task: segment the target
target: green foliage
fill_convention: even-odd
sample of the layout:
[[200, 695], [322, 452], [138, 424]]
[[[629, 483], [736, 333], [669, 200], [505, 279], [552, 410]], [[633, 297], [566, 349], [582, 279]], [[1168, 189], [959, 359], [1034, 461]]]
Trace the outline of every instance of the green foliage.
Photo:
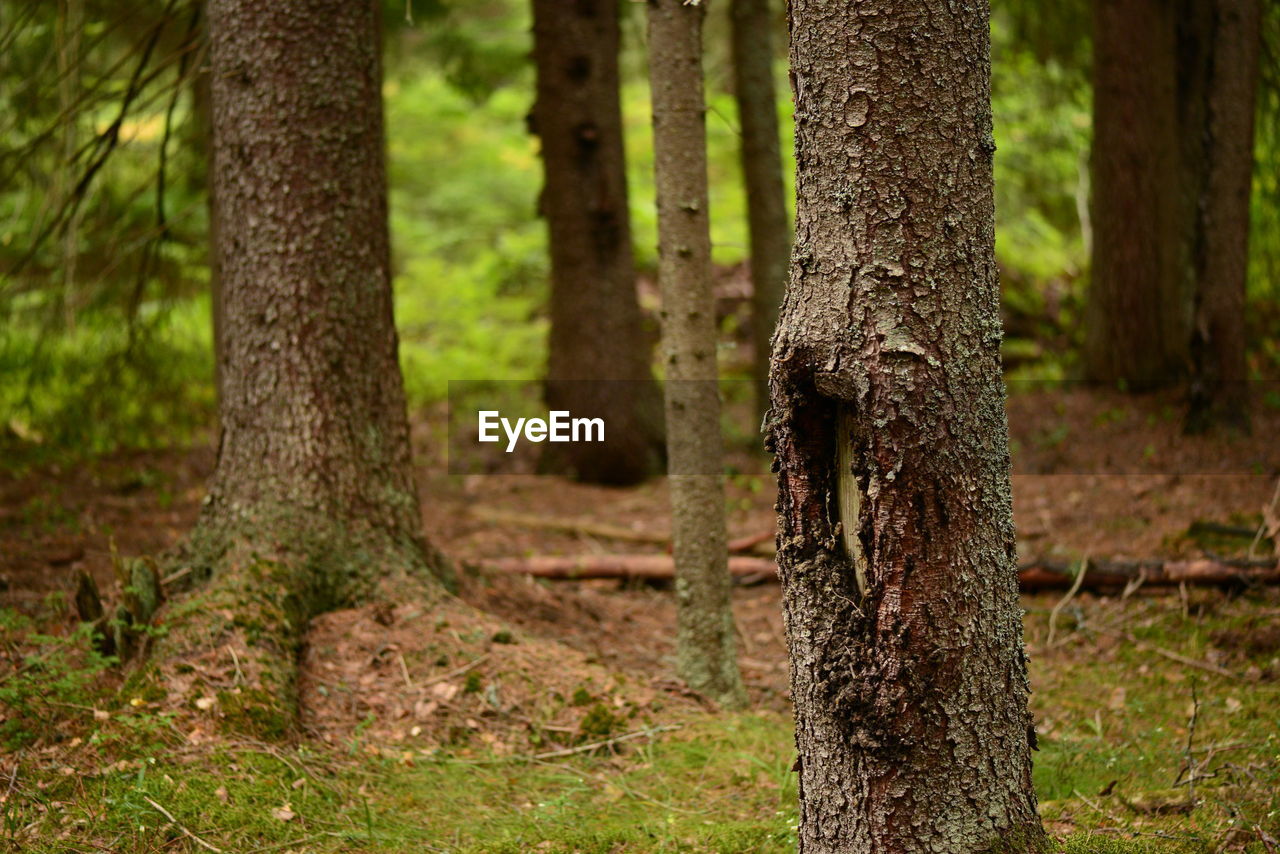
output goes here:
[[84, 4], [75, 20], [67, 4], [5, 3], [0, 28], [0, 209], [0, 407], [0, 436], [95, 452], [119, 447], [169, 444], [208, 422], [211, 411], [208, 311], [197, 316], [192, 300], [203, 289], [206, 227], [201, 136], [192, 103], [197, 4], [186, 0], [162, 4], [149, 0], [123, 13], [111, 5]]
[[387, 0], [384, 4], [386, 31], [394, 37], [388, 39], [388, 51], [397, 67], [402, 67], [412, 58], [423, 59], [455, 90], [480, 107], [497, 90], [526, 76], [531, 36], [530, 7], [528, 3], [504, 0]]
[[[89, 450], [184, 443], [212, 421], [213, 401], [205, 242], [204, 139], [191, 65], [181, 60], [194, 20], [192, 0], [147, 1], [144, 14], [122, 15], [112, 7], [89, 3], [80, 40], [57, 19], [59, 5], [3, 3], [0, 65], [0, 292], [0, 441]], [[449, 380], [538, 380], [546, 361], [547, 235], [536, 208], [542, 180], [537, 141], [525, 128], [534, 95], [528, 3], [517, 0], [385, 0], [386, 101], [396, 306], [407, 392], [415, 408], [444, 400]], [[1069, 368], [1088, 263], [1086, 238], [1090, 117], [1088, 13], [1084, 0], [1047, 7], [1024, 0], [1000, 0], [993, 9], [992, 42], [998, 257], [1011, 342], [1008, 352], [1028, 377], [1061, 377]], [[707, 24], [707, 133], [713, 254], [717, 265], [738, 265], [747, 255], [746, 205], [739, 168], [738, 116], [730, 91], [725, 7], [713, 4]], [[1258, 121], [1250, 264], [1250, 298], [1275, 302], [1280, 271], [1280, 12], [1268, 3]], [[657, 262], [643, 4], [623, 4], [622, 92], [633, 234], [638, 266], [651, 274]], [[784, 175], [793, 176], [791, 104], [781, 50], [777, 70]], [[1280, 365], [1280, 352], [1265, 334], [1256, 342], [1262, 365]], [[97, 155], [110, 150], [90, 176]]]
[[1090, 140], [1090, 91], [1078, 75], [1054, 62], [1039, 63], [1032, 54], [1017, 49], [1002, 19], [993, 22], [993, 111], [996, 142], [997, 254], [1008, 275], [1038, 283], [1060, 276], [1076, 277], [1087, 265], [1081, 233], [1081, 208], [1087, 195], [1087, 159]]
[[0, 609], [0, 646], [23, 650], [14, 671], [0, 681], [0, 745], [7, 750], [15, 750], [33, 742], [47, 731], [47, 721], [64, 715], [66, 707], [85, 706], [92, 702], [98, 677], [116, 661], [100, 654], [94, 646], [91, 625], [81, 623], [71, 634], [59, 636], [37, 633], [31, 620], [10, 609]]
[[418, 67], [415, 72], [404, 71], [387, 85], [392, 228], [395, 248], [396, 311], [401, 337], [401, 358], [410, 400], [417, 404], [444, 398], [447, 380], [530, 379], [540, 375], [545, 359], [545, 321], [540, 313], [547, 293], [546, 227], [534, 214], [541, 179], [535, 141], [525, 132], [523, 118], [531, 102], [528, 87], [496, 91], [480, 110], [434, 69]]
[[7, 335], [0, 337], [0, 403], [0, 446], [7, 431], [9, 438], [96, 453], [123, 447], [162, 447], [208, 424], [214, 405], [209, 311], [205, 299], [176, 303], [170, 310], [159, 305], [145, 309], [147, 314], [131, 327], [105, 314], [84, 314], [74, 328], [51, 335], [37, 316], [11, 320]]
[[[1255, 135], [1255, 158], [1251, 204], [1249, 268], [1249, 296], [1254, 299], [1264, 298], [1274, 304], [1280, 301], [1280, 4], [1263, 2], [1263, 43], [1261, 77], [1258, 93]], [[1280, 358], [1271, 363], [1280, 366]]]

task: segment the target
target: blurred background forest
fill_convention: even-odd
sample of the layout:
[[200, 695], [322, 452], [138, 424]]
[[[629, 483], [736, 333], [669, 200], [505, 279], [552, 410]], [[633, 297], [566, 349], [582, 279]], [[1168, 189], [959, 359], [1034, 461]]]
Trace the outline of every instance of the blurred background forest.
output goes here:
[[[202, 0], [0, 0], [0, 850], [237, 851], [794, 851], [797, 800], [789, 674], [774, 567], [775, 496], [750, 379], [759, 377], [729, 0], [711, 0], [704, 38], [712, 235], [727, 439], [725, 508], [736, 577], [731, 596], [748, 711], [720, 714], [676, 677], [669, 478], [532, 478], [535, 452], [475, 460], [487, 477], [459, 476], [444, 440], [453, 381], [514, 381], [521, 404], [546, 412], [538, 392], [551, 371], [552, 277], [540, 142], [531, 130], [538, 85], [528, 0], [384, 0], [382, 33], [394, 300], [424, 532], [457, 566], [458, 599], [350, 604], [317, 616], [299, 633], [297, 729], [254, 714], [234, 648], [209, 666], [207, 693], [188, 703], [148, 685], [106, 652], [87, 611], [119, 641], [164, 635], [164, 624], [132, 623], [139, 567], [172, 593], [191, 570], [160, 577], [150, 559], [179, 544], [206, 504], [218, 409], [208, 179], [211, 118]], [[1089, 366], [1091, 260], [1095, 255], [1093, 8], [1205, 11], [1208, 0], [992, 0], [996, 223], [1014, 471], [1013, 505], [1038, 744], [1034, 780], [1046, 825], [1068, 853], [1280, 851], [1280, 629], [1280, 489], [1280, 2], [1263, 2], [1242, 336], [1253, 432], [1184, 437], [1189, 370], [1150, 395]], [[620, 70], [630, 225], [647, 346], [658, 341], [657, 222], [644, 5], [622, 2]], [[1167, 177], [1180, 216], [1192, 184], [1200, 202], [1215, 195], [1197, 134], [1132, 122], [1129, 143], [1197, 174]], [[787, 205], [793, 205], [792, 121], [783, 3], [770, 10]], [[1109, 293], [1139, 293], [1132, 315], [1165, 310], [1155, 278], [1188, 279], [1182, 255], [1175, 273], [1110, 266]], [[1107, 30], [1110, 54], [1140, 69], [1155, 40], [1145, 23]], [[1181, 87], [1197, 70], [1167, 54], [1166, 108], [1197, 112]], [[561, 570], [531, 579], [530, 559], [547, 559]], [[1113, 230], [1150, 257], [1140, 230]], [[1195, 20], [1162, 30], [1195, 41]], [[1128, 328], [1108, 322], [1113, 345]], [[628, 567], [665, 566], [649, 577]]]
[[[200, 5], [189, 0], [121, 4], [61, 0], [0, 3], [0, 328], [0, 443], [12, 449], [96, 452], [190, 443], [215, 416], [205, 162], [207, 131]], [[394, 2], [385, 9], [385, 86], [397, 320], [411, 409], [441, 405], [450, 380], [537, 379], [545, 371], [549, 264], [546, 225], [536, 216], [542, 179], [537, 140], [525, 125], [534, 97], [529, 4], [506, 0]], [[997, 0], [992, 18], [998, 257], [1004, 298], [1006, 366], [1012, 379], [1060, 380], [1079, 376], [1084, 294], [1089, 280], [1090, 24], [1087, 3], [1042, 4]], [[748, 376], [744, 261], [749, 253], [725, 3], [712, 5], [707, 27], [708, 133], [713, 239], [722, 308], [722, 369], [729, 378]], [[1275, 379], [1280, 368], [1280, 8], [1266, 3], [1250, 227], [1247, 326], [1248, 370], [1253, 379]], [[655, 309], [656, 224], [642, 5], [625, 4], [621, 65], [631, 219], [644, 308]], [[779, 98], [786, 180], [791, 181], [790, 98]], [[785, 21], [777, 9], [778, 89], [785, 94]], [[1280, 408], [1280, 397], [1270, 393], [1263, 405]]]

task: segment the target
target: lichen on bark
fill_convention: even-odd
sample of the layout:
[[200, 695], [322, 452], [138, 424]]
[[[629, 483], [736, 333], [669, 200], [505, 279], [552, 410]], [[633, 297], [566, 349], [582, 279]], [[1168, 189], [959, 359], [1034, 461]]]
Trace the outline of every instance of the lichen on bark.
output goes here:
[[243, 717], [263, 732], [278, 732], [274, 720], [290, 721], [297, 650], [309, 619], [324, 610], [381, 597], [437, 594], [443, 561], [423, 540], [392, 312], [381, 97], [380, 20], [377, 4], [311, 0], [298, 4], [266, 4], [242, 0], [209, 0], [214, 195], [222, 314], [220, 430], [217, 461], [199, 521], [172, 565], [187, 569], [194, 589], [158, 615], [167, 632], [157, 647], [152, 667], [172, 690], [189, 694], [205, 691], [208, 673], [232, 668]]
[[797, 230], [790, 280], [774, 345], [767, 435], [779, 472], [779, 560], [797, 727], [801, 851], [968, 854], [1003, 844], [1034, 852], [1046, 845], [1031, 784], [1030, 729], [1011, 508], [1010, 465], [999, 352], [1001, 332], [994, 251], [989, 39], [986, 5], [937, 7], [927, 2], [868, 2], [854, 6], [834, 0], [796, 0], [790, 6], [797, 133]]
[[701, 43], [703, 7], [678, 0], [651, 0], [648, 8], [650, 77], [652, 93], [659, 242], [659, 275], [663, 304], [663, 359], [665, 370], [665, 403], [677, 608], [677, 672], [695, 690], [728, 707], [742, 706], [746, 698], [736, 659], [736, 639], [731, 607], [723, 481], [714, 300], [712, 289]]

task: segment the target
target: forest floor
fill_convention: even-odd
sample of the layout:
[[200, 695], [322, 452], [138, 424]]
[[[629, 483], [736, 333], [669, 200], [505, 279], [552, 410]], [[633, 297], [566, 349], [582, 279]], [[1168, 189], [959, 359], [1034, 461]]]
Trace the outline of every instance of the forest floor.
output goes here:
[[[462, 602], [426, 612], [411, 601], [331, 613], [314, 622], [302, 654], [300, 734], [283, 742], [223, 727], [239, 682], [234, 660], [208, 678], [227, 688], [191, 709], [173, 709], [90, 656], [69, 612], [71, 573], [83, 566], [105, 591], [116, 590], [111, 555], [155, 554], [176, 544], [194, 520], [213, 459], [208, 450], [130, 452], [66, 465], [27, 455], [0, 469], [0, 825], [0, 851], [157, 851], [780, 852], [793, 850], [796, 815], [786, 658], [776, 583], [738, 586], [734, 593], [742, 666], [752, 700], [747, 712], [722, 713], [684, 689], [672, 671], [674, 602], [662, 584], [609, 581], [540, 581], [477, 571], [484, 560], [534, 555], [662, 552], [668, 499], [661, 479], [633, 489], [607, 489], [516, 473], [449, 475], [436, 412], [414, 423], [425, 530], [460, 568]], [[1280, 851], [1280, 590], [1138, 589], [1128, 596], [1046, 592], [1023, 596], [1039, 740], [1035, 776], [1045, 822], [1067, 851]], [[1010, 398], [1015, 513], [1022, 559], [1241, 557], [1272, 557], [1272, 543], [1253, 539], [1280, 478], [1280, 411], [1260, 406], [1251, 438], [1183, 438], [1175, 399], [1021, 389]], [[772, 530], [773, 480], [760, 456], [739, 448], [727, 483], [732, 537]], [[655, 542], [622, 542], [596, 534], [513, 523], [532, 514], [542, 520], [605, 523], [652, 536]], [[529, 460], [501, 460], [517, 473]]]

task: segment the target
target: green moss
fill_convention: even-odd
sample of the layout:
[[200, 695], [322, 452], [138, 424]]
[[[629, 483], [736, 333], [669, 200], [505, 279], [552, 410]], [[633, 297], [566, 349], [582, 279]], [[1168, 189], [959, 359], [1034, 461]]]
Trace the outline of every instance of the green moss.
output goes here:
[[1052, 846], [1038, 819], [1032, 826], [1012, 828], [976, 854], [1047, 854], [1052, 850]]
[[230, 734], [249, 735], [270, 742], [283, 740], [291, 733], [296, 712], [291, 699], [284, 699], [263, 689], [242, 689], [219, 692], [217, 696], [222, 714], [219, 728]]
[[580, 723], [579, 728], [580, 737], [584, 740], [606, 737], [623, 728], [624, 720], [616, 715], [603, 703], [597, 703], [589, 710]]
[[1112, 834], [1078, 833], [1065, 839], [1058, 850], [1063, 854], [1174, 854], [1212, 851], [1213, 847], [1206, 843], [1184, 840], [1180, 841], [1154, 837], [1126, 839], [1118, 838]]

